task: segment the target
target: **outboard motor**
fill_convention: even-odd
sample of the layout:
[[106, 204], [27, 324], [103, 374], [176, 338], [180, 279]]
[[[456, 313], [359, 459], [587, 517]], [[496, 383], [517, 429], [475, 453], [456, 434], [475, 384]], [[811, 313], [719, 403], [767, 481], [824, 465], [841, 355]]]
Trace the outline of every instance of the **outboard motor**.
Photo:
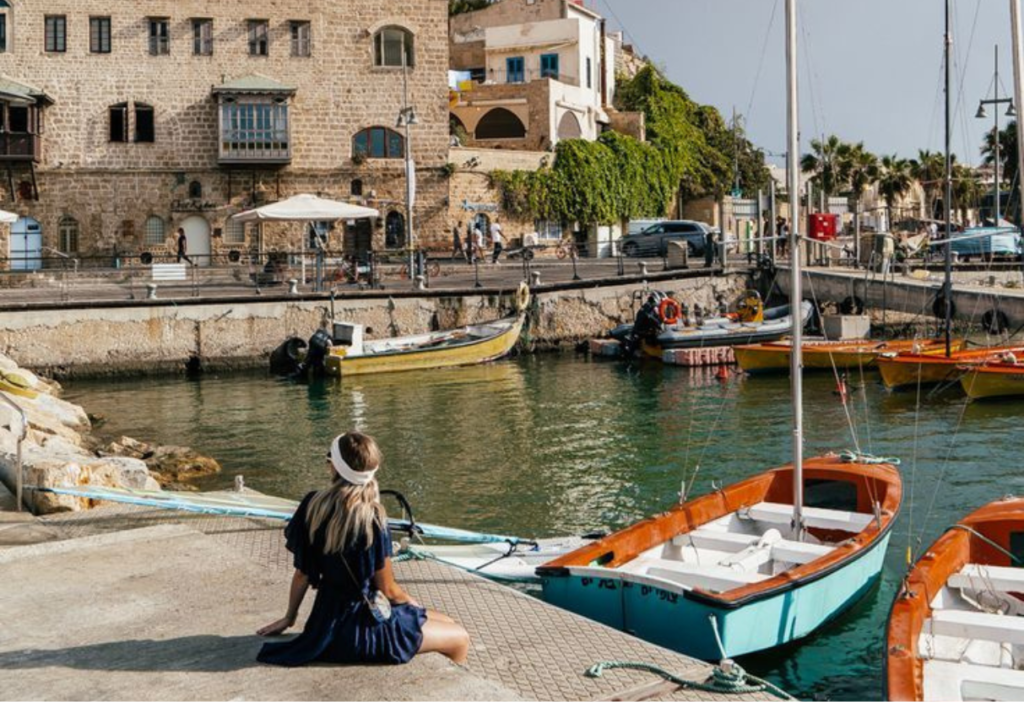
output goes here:
[[283, 376], [291, 376], [298, 373], [301, 365], [300, 357], [301, 351], [308, 346], [302, 338], [292, 337], [285, 341], [270, 354], [270, 369], [273, 374]]
[[332, 340], [330, 332], [325, 328], [320, 328], [310, 337], [305, 362], [299, 367], [299, 373], [311, 373], [314, 378], [323, 378], [326, 374], [326, 359], [332, 347]]
[[627, 358], [633, 357], [640, 348], [643, 341], [653, 339], [662, 331], [662, 322], [658, 310], [660, 301], [664, 296], [653, 292], [639, 310], [630, 333], [623, 340], [623, 348]]

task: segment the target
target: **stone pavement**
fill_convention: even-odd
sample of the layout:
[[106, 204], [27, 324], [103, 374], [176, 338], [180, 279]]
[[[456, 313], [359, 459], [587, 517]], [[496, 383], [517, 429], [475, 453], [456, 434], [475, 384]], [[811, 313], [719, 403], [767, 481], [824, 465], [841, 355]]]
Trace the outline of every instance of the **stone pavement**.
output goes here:
[[[591, 664], [610, 659], [650, 662], [689, 679], [702, 680], [710, 673], [707, 665], [550, 606], [528, 595], [428, 561], [396, 564], [397, 577], [422, 604], [456, 616], [470, 631], [473, 643], [468, 665], [461, 670], [438, 656], [425, 656], [399, 668], [310, 667], [292, 671], [257, 665], [252, 661], [261, 641], [250, 632], [283, 612], [291, 568], [279, 522], [191, 515], [113, 505], [88, 512], [55, 515], [41, 520], [69, 541], [0, 552], [0, 604], [6, 614], [0, 629], [0, 669], [5, 670], [0, 699], [39, 698], [153, 699], [306, 698], [343, 699], [723, 699], [727, 697], [678, 689], [649, 674], [615, 670], [596, 680], [582, 675]], [[739, 695], [729, 699], [768, 699], [767, 695]]]
[[26, 511], [20, 512], [16, 511], [16, 499], [4, 485], [0, 482], [0, 550], [13, 547], [23, 546], [61, 539], [61, 533], [56, 529], [45, 524]]

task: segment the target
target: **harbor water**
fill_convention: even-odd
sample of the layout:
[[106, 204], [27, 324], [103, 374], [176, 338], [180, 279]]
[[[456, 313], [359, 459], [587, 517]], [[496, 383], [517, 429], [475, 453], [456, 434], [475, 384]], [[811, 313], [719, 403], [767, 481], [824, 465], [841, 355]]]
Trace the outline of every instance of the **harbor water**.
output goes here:
[[[262, 374], [73, 383], [66, 397], [105, 419], [97, 431], [166, 444], [188, 445], [223, 462], [224, 472], [196, 484], [201, 490], [230, 487], [238, 473], [255, 490], [296, 499], [329, 481], [324, 454], [333, 435], [354, 428], [376, 436], [385, 454], [381, 486], [401, 491], [411, 502], [418, 520], [458, 527], [540, 537], [620, 528], [677, 502], [681, 484], [696, 477], [694, 495], [785, 463], [790, 457], [791, 415], [788, 378], [732, 376], [723, 382], [712, 371], [675, 368], [652, 363], [635, 368], [564, 354], [536, 356], [480, 367], [370, 377], [307, 386], [270, 378]], [[884, 693], [882, 680], [885, 620], [897, 585], [906, 568], [908, 547], [916, 554], [949, 525], [978, 506], [1009, 493], [1022, 494], [1018, 436], [1021, 405], [1013, 403], [966, 403], [956, 391], [919, 397], [915, 392], [889, 394], [871, 372], [849, 378], [849, 400], [845, 409], [831, 375], [808, 376], [805, 385], [807, 455], [854, 448], [903, 460], [906, 500], [892, 540], [882, 581], [851, 611], [809, 640], [741, 661], [749, 671], [764, 676], [803, 699], [880, 699]]]

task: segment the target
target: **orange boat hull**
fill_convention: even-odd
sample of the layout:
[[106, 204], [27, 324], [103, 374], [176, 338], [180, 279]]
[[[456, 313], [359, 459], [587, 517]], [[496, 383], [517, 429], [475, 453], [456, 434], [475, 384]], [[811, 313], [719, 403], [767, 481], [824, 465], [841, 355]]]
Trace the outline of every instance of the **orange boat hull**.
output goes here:
[[938, 384], [956, 381], [965, 373], [963, 366], [972, 366], [986, 363], [1009, 352], [1024, 358], [1024, 346], [1001, 346], [955, 352], [948, 357], [943, 354], [900, 353], [895, 355], [884, 354], [875, 361], [886, 388], [891, 389]]
[[886, 677], [888, 700], [924, 700], [924, 660], [919, 653], [919, 643], [925, 623], [932, 615], [931, 604], [950, 578], [968, 564], [1008, 567], [1012, 565], [1008, 556], [984, 540], [994, 541], [1001, 549], [1011, 549], [1011, 534], [1024, 532], [1024, 499], [1013, 498], [990, 503], [961, 520], [960, 525], [983, 535], [984, 539], [963, 529], [951, 529], [933, 543], [915, 565], [893, 605], [888, 621]]

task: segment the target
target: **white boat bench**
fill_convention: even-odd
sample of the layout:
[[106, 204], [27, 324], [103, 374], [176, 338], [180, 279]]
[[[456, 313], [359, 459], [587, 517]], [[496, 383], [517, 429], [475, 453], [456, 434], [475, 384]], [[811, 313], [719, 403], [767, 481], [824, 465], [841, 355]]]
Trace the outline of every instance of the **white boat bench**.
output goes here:
[[646, 574], [652, 577], [661, 578], [691, 588], [700, 588], [718, 592], [723, 592], [764, 580], [770, 576], [754, 572], [746, 572], [719, 566], [703, 565], [663, 559], [657, 559], [647, 569]]
[[[737, 553], [729, 559], [729, 564], [741, 565], [747, 569], [755, 568], [771, 560], [782, 562], [804, 564], [825, 556], [833, 550], [831, 546], [780, 539], [772, 543], [769, 548], [756, 548], [761, 536], [716, 530], [705, 531], [702, 527], [690, 533], [678, 536], [673, 539], [673, 544], [677, 546], [692, 546], [696, 548]], [[749, 550], [749, 554], [743, 553]]]
[[153, 282], [163, 282], [184, 281], [188, 280], [187, 265], [183, 263], [177, 263], [165, 264], [153, 263], [151, 269], [151, 278]]
[[999, 592], [1012, 593], [1024, 593], [1024, 568], [1004, 567], [973, 564], [968, 564], [957, 573], [951, 576], [947, 583], [948, 587], [956, 589], [991, 589]]
[[1024, 645], [1024, 617], [1010, 616], [963, 610], [936, 610], [925, 623], [924, 632], [936, 636], [948, 636], [966, 639], [974, 639]]
[[[931, 702], [935, 700], [947, 701], [951, 699], [966, 700], [1015, 700], [1024, 699], [1024, 671], [958, 663], [928, 660], [924, 664], [924, 701]], [[959, 696], [953, 697], [949, 694], [953, 691], [959, 692]]]
[[[812, 528], [845, 531], [858, 534], [874, 520], [874, 515], [846, 511], [820, 508], [805, 507], [803, 513], [806, 526]], [[793, 506], [787, 504], [763, 502], [750, 507], [746, 510], [752, 520], [779, 525], [789, 525], [792, 520]]]

